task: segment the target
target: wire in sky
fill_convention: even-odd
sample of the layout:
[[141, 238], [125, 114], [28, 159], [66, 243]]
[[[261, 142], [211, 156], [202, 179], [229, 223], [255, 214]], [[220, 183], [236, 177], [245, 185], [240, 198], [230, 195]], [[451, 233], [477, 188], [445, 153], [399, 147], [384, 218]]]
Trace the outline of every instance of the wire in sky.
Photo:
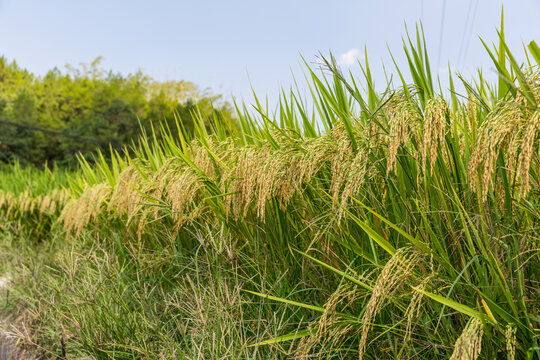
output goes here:
[[459, 66], [460, 60], [462, 56], [463, 51], [466, 40], [466, 36], [468, 32], [469, 24], [470, 17], [473, 3], [475, 1], [471, 0], [468, 7], [466, 20], [465, 23], [463, 30], [462, 38], [460, 43], [460, 47], [459, 51], [456, 65]]
[[93, 138], [85, 137], [63, 133], [39, 127], [21, 124], [16, 123], [4, 120], [0, 120], [0, 124], [7, 125], [27, 130], [40, 132], [46, 134], [74, 139], [79, 141], [93, 143], [108, 147], [110, 146], [114, 148], [119, 150], [123, 150], [128, 147], [117, 143], [104, 141], [97, 139]]
[[438, 71], [440, 64], [441, 53], [442, 47], [443, 38], [444, 26], [445, 14], [446, 4], [446, 0], [443, 0], [443, 4], [441, 18], [441, 25], [440, 32], [439, 47], [438, 56], [437, 71]]
[[475, 5], [473, 12], [472, 19], [470, 23], [469, 35], [466, 43], [464, 52], [463, 57], [460, 61], [460, 67], [465, 60], [467, 55], [471, 37], [475, 19], [477, 11], [479, 0], [476, 0]]

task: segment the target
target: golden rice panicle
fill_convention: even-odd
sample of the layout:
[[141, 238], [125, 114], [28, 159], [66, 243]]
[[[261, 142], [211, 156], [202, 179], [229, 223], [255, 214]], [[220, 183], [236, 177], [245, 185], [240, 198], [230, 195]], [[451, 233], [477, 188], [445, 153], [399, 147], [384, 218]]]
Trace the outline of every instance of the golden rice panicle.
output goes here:
[[[490, 186], [493, 186], [493, 175], [495, 171], [496, 160], [500, 149], [509, 143], [514, 133], [520, 131], [520, 125], [523, 121], [518, 107], [513, 104], [504, 104], [499, 106], [492, 112], [486, 116], [478, 131], [478, 135], [476, 140], [469, 165], [469, 175], [472, 189], [480, 192], [482, 198], [485, 202]], [[517, 155], [506, 152], [506, 158], [510, 158]], [[480, 169], [482, 170], [480, 176], [477, 175]]]
[[100, 213], [105, 209], [104, 205], [106, 201], [110, 196], [112, 190], [110, 185], [105, 183], [101, 183], [92, 186], [86, 189], [79, 198], [68, 203], [63, 209], [58, 221], [63, 223], [64, 230], [70, 233], [74, 231], [77, 237], [90, 222], [95, 220]]
[[66, 204], [71, 200], [72, 196], [70, 192], [66, 189], [57, 189], [55, 193], [54, 192], [55, 204], [55, 211], [61, 211], [65, 205]]
[[[223, 166], [220, 177], [217, 181], [221, 191], [224, 195], [232, 191], [232, 189], [237, 187], [236, 170], [239, 154], [240, 153], [237, 147], [232, 142], [227, 144], [221, 144], [220, 153]], [[233, 216], [233, 204], [239, 194], [233, 193], [223, 197], [223, 204], [226, 217]]]
[[[149, 186], [146, 190], [150, 196], [158, 200], [166, 201], [166, 196], [165, 189], [170, 179], [171, 175], [174, 171], [179, 163], [183, 163], [182, 160], [175, 157], [171, 157], [167, 159], [153, 175], [149, 181]], [[151, 212], [153, 213], [154, 219], [158, 219], [159, 210], [159, 206], [154, 206]]]
[[272, 152], [268, 150], [266, 151], [260, 151], [259, 154], [261, 155], [260, 160], [256, 165], [254, 175], [255, 183], [253, 203], [260, 219], [264, 219], [266, 205], [267, 201], [273, 197], [274, 193], [275, 182], [281, 169], [281, 160], [279, 154], [275, 151]]
[[288, 154], [288, 158], [283, 169], [280, 170], [280, 175], [275, 185], [275, 191], [279, 204], [283, 210], [286, 208], [295, 194], [302, 192], [302, 186], [303, 182], [301, 175], [302, 170], [300, 167], [302, 163], [302, 155], [298, 153], [292, 152]]
[[72, 231], [74, 227], [75, 220], [73, 216], [77, 209], [76, 207], [77, 205], [77, 200], [73, 199], [72, 200], [66, 203], [63, 208], [58, 218], [57, 222], [62, 223], [63, 223], [63, 226], [64, 230], [68, 232], [68, 233]]
[[20, 212], [24, 212], [27, 206], [28, 199], [28, 195], [27, 191], [22, 191], [24, 192], [17, 194], [19, 195], [15, 195], [14, 207], [13, 208], [14, 213]]
[[275, 179], [274, 189], [273, 189], [275, 198], [276, 197], [281, 208], [285, 209], [294, 195], [302, 190], [302, 185], [303, 181], [301, 177], [302, 170], [301, 167], [303, 155], [301, 151], [295, 145], [299, 147], [301, 146], [299, 142], [292, 139], [288, 142], [282, 141], [278, 150], [280, 159], [277, 162], [280, 168]]
[[40, 197], [39, 202], [39, 210], [40, 214], [51, 214], [55, 213], [58, 208], [61, 208], [64, 203], [64, 191], [61, 189], [54, 189]]
[[[334, 207], [338, 209], [338, 223], [340, 222], [352, 196], [356, 195], [361, 188], [365, 181], [368, 167], [368, 150], [359, 146], [357, 153], [354, 154], [350, 136], [346, 130], [344, 124], [341, 123], [334, 128], [324, 143], [326, 147], [325, 151], [321, 153], [321, 159], [330, 162], [331, 172], [332, 178], [330, 188], [330, 193], [335, 200]], [[356, 128], [353, 136], [360, 136]]]
[[293, 143], [282, 143], [279, 151], [281, 158], [279, 164], [281, 168], [276, 179], [275, 192], [281, 207], [285, 208], [296, 194], [302, 194], [305, 184], [311, 182], [313, 177], [322, 167], [330, 161], [336, 148], [336, 144], [331, 138], [332, 135], [327, 134], [317, 138], [298, 140]]
[[472, 129], [476, 129], [478, 121], [477, 110], [478, 112], [478, 100], [471, 96], [468, 99], [466, 104], [459, 104], [458, 110], [449, 113], [452, 131], [452, 137], [458, 140], [460, 156], [465, 157], [467, 151], [471, 148], [468, 137], [472, 133]]
[[169, 180], [165, 188], [166, 198], [170, 205], [173, 212], [173, 216], [177, 223], [177, 228], [181, 227], [191, 216], [195, 215], [195, 213], [190, 214], [189, 212], [192, 205], [198, 205], [197, 202], [201, 200], [197, 198], [198, 194], [204, 189], [204, 185], [200, 176], [194, 169], [187, 167], [176, 168], [170, 169], [167, 176]]
[[424, 113], [424, 120], [423, 139], [420, 150], [421, 154], [422, 168], [425, 169], [428, 155], [430, 160], [430, 171], [433, 172], [433, 167], [437, 159], [438, 152], [437, 151], [439, 146], [443, 143], [446, 129], [446, 116], [448, 112], [448, 107], [444, 99], [440, 98], [435, 99], [430, 99], [427, 101]]
[[433, 274], [424, 278], [416, 288], [414, 291], [413, 295], [405, 313], [405, 317], [407, 320], [406, 328], [404, 337], [403, 342], [406, 346], [410, 342], [413, 325], [413, 321], [419, 317], [420, 313], [423, 294], [421, 291], [425, 290], [428, 284], [434, 280], [435, 276]]
[[32, 198], [28, 190], [26, 190], [19, 194], [19, 195], [17, 199], [17, 204], [18, 208], [17, 210], [21, 213], [28, 212], [32, 204]]
[[[497, 158], [500, 150], [504, 150], [505, 164], [507, 171], [515, 181], [517, 190], [516, 197], [519, 199], [527, 195], [530, 190], [530, 180], [529, 171], [531, 162], [536, 158], [535, 153], [539, 151], [536, 139], [540, 130], [540, 112], [537, 108], [534, 112], [524, 111], [515, 103], [505, 103], [499, 105], [493, 112], [487, 115], [479, 130], [469, 165], [469, 175], [472, 189], [479, 192], [484, 201], [487, 197], [490, 187], [494, 187], [493, 180]], [[519, 99], [515, 102], [523, 101]]]
[[510, 324], [508, 324], [505, 329], [506, 346], [507, 354], [507, 359], [510, 360], [514, 360], [515, 358], [515, 350], [517, 342], [516, 341], [516, 327]]
[[264, 151], [264, 160], [259, 163], [257, 169], [257, 193], [256, 206], [258, 215], [260, 219], [264, 220], [266, 205], [271, 198], [275, 198], [282, 209], [286, 208], [293, 196], [302, 191], [302, 186], [305, 181], [306, 176], [312, 176], [310, 167], [316, 167], [317, 165], [311, 163], [310, 154], [302, 148], [303, 141], [293, 138], [289, 138], [280, 133], [276, 133], [274, 136], [279, 146], [276, 150], [271, 150]]
[[540, 131], [540, 111], [538, 108], [532, 115], [524, 130], [523, 140], [522, 141], [521, 152], [519, 156], [517, 167], [517, 176], [521, 184], [520, 190], [518, 194], [518, 198], [524, 197], [530, 190], [530, 179], [529, 172], [530, 166], [534, 156], [536, 159], [540, 158], [540, 148], [537, 144], [536, 155], [534, 152], [535, 139]]
[[478, 118], [479, 104], [478, 100], [474, 97], [470, 96], [467, 102], [466, 111], [466, 115], [465, 120], [470, 126], [468, 127], [472, 127], [477, 125], [479, 120]]
[[153, 175], [150, 181], [152, 185], [152, 196], [153, 196], [159, 199], [165, 199], [165, 189], [168, 183], [178, 170], [184, 167], [185, 163], [183, 159], [176, 157], [169, 157]]
[[333, 169], [333, 188], [338, 189], [343, 182], [339, 177], [345, 177], [340, 170], [341, 164], [337, 159], [338, 155], [335, 132], [334, 135], [326, 135], [316, 139], [311, 139], [295, 143], [292, 139], [284, 140], [282, 136], [277, 137], [280, 142], [280, 147], [276, 150], [270, 150], [269, 146], [233, 148], [231, 156], [230, 146], [226, 147], [229, 152], [225, 157], [229, 167], [223, 173], [220, 183], [223, 192], [233, 193], [224, 199], [227, 216], [231, 215], [236, 218], [246, 215], [251, 205], [255, 210], [258, 217], [264, 221], [267, 202], [275, 197], [281, 207], [285, 208], [294, 195], [302, 191], [303, 184], [309, 182], [319, 169], [323, 165], [329, 161]]
[[119, 214], [127, 214], [130, 219], [138, 210], [141, 202], [141, 195], [137, 190], [142, 188], [144, 182], [138, 168], [132, 164], [122, 170], [114, 187], [107, 209], [109, 213], [116, 212]]
[[0, 208], [1, 208], [5, 207], [8, 201], [8, 193], [0, 189]]
[[226, 192], [233, 193], [226, 200], [227, 215], [231, 215], [237, 219], [241, 216], [246, 215], [250, 204], [254, 201], [257, 188], [257, 168], [259, 163], [264, 161], [265, 155], [262, 150], [257, 149], [253, 147], [245, 147], [236, 149], [236, 162], [231, 168], [226, 176], [222, 180], [222, 186]]
[[514, 131], [509, 137], [506, 147], [505, 167], [512, 175], [514, 172], [514, 170], [518, 161], [519, 152], [522, 142], [521, 135], [519, 131]]
[[[52, 199], [50, 194], [45, 194], [42, 198], [40, 202], [39, 213], [42, 214], [52, 212], [50, 213], [54, 212], [54, 200]], [[50, 210], [52, 209], [53, 211]]]
[[361, 336], [359, 344], [359, 359], [362, 360], [364, 354], [368, 336], [372, 321], [379, 312], [386, 304], [391, 297], [394, 296], [412, 274], [413, 270], [419, 261], [419, 255], [409, 248], [402, 248], [397, 251], [387, 263], [378, 277], [372, 291], [372, 294], [368, 303], [362, 319], [362, 327]]
[[483, 324], [478, 318], [471, 318], [462, 332], [456, 343], [450, 360], [473, 360], [477, 359], [481, 351], [481, 344], [483, 333]]
[[208, 148], [201, 144], [200, 140], [196, 139], [191, 143], [190, 150], [192, 157], [193, 164], [210, 178], [212, 179], [216, 178], [217, 172], [214, 159], [210, 156], [209, 151], [212, 151], [216, 146], [214, 141], [210, 136], [207, 140], [208, 144], [207, 143]]
[[[170, 182], [178, 181], [178, 177], [185, 171], [186, 165], [185, 161], [181, 158], [177, 157], [169, 157], [152, 176], [149, 180], [145, 182], [146, 185], [141, 190], [150, 197], [144, 199], [146, 203], [152, 199], [156, 199], [157, 202], [161, 201], [170, 203], [171, 197], [168, 193], [168, 190], [177, 192], [176, 185]], [[151, 214], [156, 221], [158, 219], [161, 207], [159, 206], [150, 206], [145, 207], [141, 206], [138, 210], [139, 218], [139, 223], [137, 232], [139, 237], [141, 236], [147, 221]], [[178, 199], [178, 195], [173, 194], [172, 199]], [[179, 219], [177, 213], [173, 216], [177, 220]], [[175, 206], [180, 206], [179, 204], [175, 204]], [[181, 224], [177, 223], [177, 227]], [[170, 183], [170, 189], [168, 189]]]
[[389, 105], [385, 110], [389, 120], [390, 129], [388, 151], [387, 158], [388, 156], [387, 174], [395, 170], [396, 166], [397, 154], [400, 146], [407, 144], [411, 136], [417, 136], [418, 130], [418, 126], [421, 120], [421, 116], [416, 105], [409, 99], [404, 96], [398, 96], [394, 103]]
[[5, 209], [7, 215], [9, 216], [17, 201], [15, 196], [12, 192], [8, 191], [4, 191], [0, 190], [0, 209], [3, 208]]
[[257, 213], [260, 219], [264, 219], [265, 215], [266, 203], [276, 195], [282, 181], [286, 184], [285, 176], [284, 174], [289, 163], [287, 156], [279, 151], [275, 151], [266, 155], [264, 161], [264, 162], [259, 163], [257, 169], [257, 190], [256, 205]]
[[358, 294], [357, 287], [352, 285], [348, 281], [340, 284], [324, 305], [324, 311], [320, 318], [309, 325], [310, 330], [317, 329], [310, 335], [302, 338], [295, 351], [294, 357], [297, 359], [302, 359], [310, 357], [322, 357], [322, 353], [318, 353], [313, 350], [317, 345], [320, 349], [330, 346], [331, 349], [339, 348], [340, 343], [344, 340], [345, 336], [353, 330], [353, 325], [335, 325], [341, 318], [336, 310], [339, 305], [341, 312], [352, 305], [358, 298]]
[[303, 154], [299, 160], [298, 171], [298, 183], [309, 183], [322, 166], [330, 160], [335, 149], [335, 144], [331, 135], [327, 134], [314, 139], [307, 139], [303, 141]]
[[344, 187], [340, 199], [340, 208], [338, 214], [338, 223], [341, 220], [346, 209], [350, 204], [351, 199], [361, 190], [368, 176], [368, 168], [369, 160], [367, 151], [364, 149], [359, 149], [354, 159], [349, 164], [347, 171], [347, 175]]
[[455, 112], [451, 114], [452, 130], [452, 137], [458, 141], [459, 147], [459, 156], [464, 157], [466, 153], [467, 145], [465, 135], [468, 131], [468, 123], [467, 119], [466, 110], [462, 108]]
[[241, 213], [246, 214], [250, 206], [253, 205], [259, 218], [264, 220], [266, 206], [267, 202], [273, 198], [277, 197], [281, 206], [285, 206], [294, 193], [296, 187], [292, 180], [295, 175], [290, 171], [294, 171], [294, 167], [291, 167], [290, 155], [287, 143], [282, 143], [283, 148], [276, 150], [270, 150], [266, 147], [260, 148], [251, 148], [245, 152], [241, 151], [241, 155], [237, 163], [235, 184], [234, 189], [241, 192], [239, 200], [236, 205], [237, 209], [235, 212], [237, 214]]
[[353, 155], [352, 145], [344, 124], [341, 123], [331, 131], [332, 140], [336, 145], [331, 161], [331, 168], [332, 182], [330, 188], [330, 193], [334, 199], [338, 199], [340, 191], [347, 178], [347, 169]]
[[336, 150], [336, 143], [334, 142], [331, 134], [326, 134], [316, 138], [304, 139], [293, 146], [282, 151], [283, 155], [288, 161], [282, 163], [284, 168], [277, 181], [276, 188], [276, 192], [281, 206], [286, 207], [294, 195], [303, 193], [304, 185], [311, 182], [313, 177], [318, 173], [321, 168], [331, 162]]

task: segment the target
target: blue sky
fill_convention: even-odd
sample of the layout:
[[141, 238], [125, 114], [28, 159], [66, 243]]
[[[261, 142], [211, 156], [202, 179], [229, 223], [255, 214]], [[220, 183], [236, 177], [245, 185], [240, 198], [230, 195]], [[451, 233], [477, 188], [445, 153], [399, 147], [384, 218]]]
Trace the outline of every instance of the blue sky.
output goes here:
[[216, 92], [249, 100], [252, 86], [259, 95], [269, 94], [271, 102], [276, 99], [280, 86], [289, 87], [292, 83], [292, 73], [302, 79], [301, 54], [309, 62], [315, 62], [317, 53], [332, 51], [344, 68], [358, 69], [353, 60], [366, 46], [375, 77], [382, 88], [384, 80], [381, 64], [383, 60], [388, 69], [392, 68], [387, 46], [392, 50], [399, 63], [403, 63], [400, 38], [405, 34], [405, 23], [411, 30], [420, 19], [425, 30], [433, 68], [440, 67], [440, 74], [445, 76], [447, 62], [467, 75], [480, 65], [488, 75], [494, 72], [479, 40], [478, 35], [491, 42], [496, 39], [495, 28], [499, 25], [501, 5], [504, 1], [507, 38], [513, 50], [522, 55], [521, 44], [534, 40], [540, 41], [540, 0], [457, 0], [301, 1], [295, 0], [281, 1], [168, 1], [160, 0], [146, 1], [94, 0], [90, 1], [60, 0], [39, 1], [21, 0], [0, 0], [0, 53], [38, 74], [43, 74], [52, 67], [91, 61], [98, 56], [103, 56], [103, 66], [116, 72], [129, 73], [140, 69], [159, 80], [185, 79]]

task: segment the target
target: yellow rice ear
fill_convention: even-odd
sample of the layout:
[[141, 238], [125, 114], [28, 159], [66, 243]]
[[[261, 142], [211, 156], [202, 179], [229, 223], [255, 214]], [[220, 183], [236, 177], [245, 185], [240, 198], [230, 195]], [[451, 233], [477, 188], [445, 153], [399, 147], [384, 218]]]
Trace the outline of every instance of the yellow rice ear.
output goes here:
[[506, 343], [507, 357], [508, 360], [514, 360], [515, 358], [516, 343], [516, 334], [517, 328], [514, 326], [510, 324], [509, 323], [506, 327], [505, 332]]
[[405, 282], [411, 275], [414, 269], [420, 260], [420, 255], [409, 248], [400, 248], [386, 264], [377, 279], [372, 291], [372, 294], [362, 318], [362, 327], [361, 336], [359, 344], [359, 359], [362, 360], [365, 351], [370, 328], [373, 319], [386, 304], [391, 297], [403, 286]]
[[479, 319], [472, 317], [467, 324], [457, 340], [450, 360], [476, 360], [481, 352], [481, 343], [483, 335], [483, 324]]
[[138, 205], [141, 201], [141, 196], [137, 190], [140, 189], [143, 184], [143, 179], [137, 168], [133, 165], [128, 165], [120, 174], [112, 193], [107, 209], [109, 213], [127, 214], [128, 218], [133, 216], [138, 209]]
[[420, 147], [422, 169], [426, 169], [427, 156], [429, 155], [430, 163], [430, 171], [433, 172], [433, 168], [438, 156], [438, 149], [443, 143], [446, 130], [446, 115], [448, 112], [448, 106], [444, 100], [444, 99], [439, 98], [437, 99], [431, 99], [427, 101], [425, 108], [423, 120], [423, 138]]
[[389, 137], [389, 142], [387, 152], [388, 161], [387, 168], [387, 174], [395, 170], [397, 155], [400, 145], [407, 144], [411, 137], [417, 138], [419, 130], [419, 124], [422, 119], [415, 104], [407, 97], [402, 97], [400, 100], [399, 96], [396, 104], [388, 107], [386, 113], [389, 119], [390, 132]]
[[313, 348], [316, 346], [323, 348], [330, 344], [330, 348], [339, 348], [339, 346], [347, 334], [354, 330], [353, 325], [346, 325], [334, 326], [336, 322], [343, 320], [339, 314], [358, 300], [359, 293], [357, 287], [348, 282], [342, 282], [332, 294], [326, 302], [324, 306], [324, 311], [319, 319], [310, 323], [309, 328], [315, 330], [310, 336], [303, 337], [296, 349], [294, 355], [296, 359], [303, 359], [316, 356], [323, 356], [323, 354], [313, 352]]
[[74, 231], [76, 235], [79, 235], [86, 226], [92, 221], [96, 219], [99, 214], [105, 210], [105, 202], [110, 196], [112, 190], [110, 185], [105, 183], [102, 183], [89, 187], [83, 192], [79, 198], [68, 203], [64, 208], [59, 218], [59, 221], [63, 222], [64, 229], [68, 232]]
[[[540, 131], [540, 110], [536, 110], [531, 117], [523, 132], [524, 132], [521, 149], [521, 153], [518, 160], [517, 169], [517, 174], [521, 184], [520, 190], [518, 194], [518, 198], [523, 198], [530, 190], [530, 178], [529, 173], [530, 165], [535, 155], [534, 152], [534, 142], [537, 135]], [[536, 158], [540, 157], [540, 153], [536, 154]]]
[[170, 205], [173, 212], [173, 216], [176, 220], [178, 228], [182, 226], [188, 218], [188, 214], [192, 205], [195, 205], [201, 200], [196, 198], [204, 188], [204, 185], [199, 175], [192, 169], [187, 167], [173, 170], [170, 175], [170, 179], [165, 188], [166, 198]]
[[[524, 113], [514, 104], [501, 103], [491, 113], [487, 115], [479, 129], [469, 165], [468, 171], [472, 190], [480, 193], [482, 199], [486, 201], [489, 190], [493, 185], [493, 176], [496, 169], [497, 158], [501, 149], [505, 150], [506, 165], [509, 174], [516, 174], [515, 178], [519, 187], [517, 198], [525, 196], [530, 191], [528, 170], [533, 157], [534, 138], [540, 129], [540, 113], [537, 109], [533, 114]], [[516, 168], [516, 158], [518, 159]]]

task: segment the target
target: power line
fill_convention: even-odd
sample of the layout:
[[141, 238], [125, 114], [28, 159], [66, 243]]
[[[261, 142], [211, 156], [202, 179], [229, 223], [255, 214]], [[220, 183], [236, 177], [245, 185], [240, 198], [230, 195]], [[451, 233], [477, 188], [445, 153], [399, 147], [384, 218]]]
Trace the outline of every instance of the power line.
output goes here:
[[460, 66], [465, 60], [467, 55], [471, 37], [475, 19], [477, 11], [479, 0], [476, 0], [475, 7], [474, 7], [472, 19], [470, 25], [469, 33], [469, 37], [468, 37], [464, 52], [463, 57], [460, 62]]
[[460, 60], [462, 56], [463, 51], [466, 40], [466, 36], [468, 32], [469, 24], [470, 17], [473, 3], [474, 1], [470, 0], [472, 1], [469, 1], [469, 7], [468, 5], [467, 15], [464, 28], [463, 27], [463, 32], [459, 51], [456, 65], [459, 66], [460, 64]]
[[50, 135], [64, 137], [74, 139], [80, 141], [98, 144], [104, 146], [110, 146], [118, 150], [122, 150], [126, 148], [126, 147], [120, 144], [116, 143], [103, 141], [93, 138], [83, 137], [64, 133], [58, 132], [51, 130], [38, 127], [20, 124], [15, 123], [8, 121], [0, 120], [0, 124], [8, 125], [23, 129], [45, 133]]
[[446, 4], [446, 0], [443, 0], [443, 4], [441, 18], [441, 24], [440, 33], [439, 46], [438, 57], [437, 72], [438, 70], [440, 65], [440, 61], [442, 46], [443, 38], [444, 26], [445, 14]]

